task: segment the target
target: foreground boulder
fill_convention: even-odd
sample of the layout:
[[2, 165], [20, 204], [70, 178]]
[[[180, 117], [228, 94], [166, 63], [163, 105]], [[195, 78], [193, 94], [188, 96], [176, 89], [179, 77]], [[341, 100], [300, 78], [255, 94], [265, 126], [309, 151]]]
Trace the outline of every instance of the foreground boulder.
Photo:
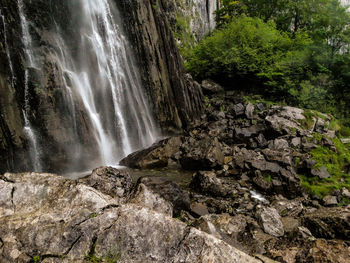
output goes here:
[[145, 206], [150, 207], [155, 210], [168, 214], [171, 216], [173, 215], [178, 216], [182, 210], [189, 210], [190, 204], [190, 198], [188, 193], [183, 191], [176, 183], [160, 177], [142, 177], [138, 180], [135, 193], [133, 195], [133, 202], [137, 201], [138, 203], [142, 202]]
[[[26, 173], [20, 174], [6, 174], [0, 177], [0, 254], [1, 262], [51, 262], [108, 262], [253, 262], [262, 262], [253, 258], [220, 240], [168, 216], [143, 206], [137, 202], [129, 203], [128, 175], [124, 173], [118, 173], [110, 168], [99, 168], [90, 176], [78, 181], [72, 181], [53, 174]], [[126, 187], [124, 192], [118, 191], [114, 192], [109, 189], [96, 190], [103, 184], [111, 185], [116, 182], [116, 187]], [[109, 177], [113, 183], [107, 183]], [[108, 177], [102, 171], [109, 173]]]
[[121, 165], [133, 168], [149, 169], [156, 168], [160, 168], [168, 166], [169, 161], [175, 154], [175, 153], [179, 151], [179, 148], [182, 142], [180, 137], [171, 137], [158, 142], [153, 145], [149, 148], [142, 150], [138, 151], [127, 156], [127, 157], [120, 161], [120, 165]]

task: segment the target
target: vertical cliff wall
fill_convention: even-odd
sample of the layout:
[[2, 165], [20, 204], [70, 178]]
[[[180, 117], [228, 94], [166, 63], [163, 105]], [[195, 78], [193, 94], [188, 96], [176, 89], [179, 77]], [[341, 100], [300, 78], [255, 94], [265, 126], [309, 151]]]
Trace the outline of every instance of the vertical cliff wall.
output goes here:
[[[96, 145], [98, 137], [94, 136], [93, 126], [82, 100], [76, 99], [70, 104], [72, 95], [70, 91], [72, 75], [62, 63], [62, 45], [58, 43], [63, 40], [73, 59], [82, 59], [78, 40], [81, 33], [74, 25], [79, 22], [79, 17], [71, 13], [73, 2], [67, 0], [57, 1], [23, 1], [23, 10], [26, 14], [28, 32], [31, 38], [31, 52], [40, 62], [38, 67], [28, 63], [23, 32], [23, 23], [21, 19], [18, 0], [2, 0], [0, 6], [0, 172], [33, 170], [33, 162], [30, 150], [32, 144], [24, 129], [29, 122], [39, 148], [38, 153], [44, 171], [65, 171], [77, 165], [80, 169], [89, 168], [95, 160], [98, 153]], [[132, 1], [116, 1], [122, 12], [117, 16], [122, 18], [133, 44], [129, 50], [135, 49], [138, 59], [137, 64], [141, 71], [141, 81], [151, 102], [151, 107], [156, 119], [163, 131], [179, 130], [189, 125], [202, 113], [202, 96], [200, 87], [185, 74], [183, 63], [176, 46], [167, 18], [164, 6], [156, 1], [148, 0]], [[112, 108], [108, 108], [109, 101], [103, 100], [102, 95], [97, 95], [96, 102], [101, 103], [107, 112], [112, 112]], [[110, 117], [104, 115], [99, 110], [100, 121], [109, 125]], [[114, 139], [119, 140], [118, 133]], [[102, 26], [99, 30], [105, 30]], [[132, 70], [131, 74], [137, 74]]]
[[194, 40], [199, 40], [203, 38], [206, 34], [214, 30], [216, 25], [215, 13], [220, 7], [220, 0], [171, 0], [166, 2], [166, 11], [168, 19], [174, 31], [185, 30], [189, 33], [193, 35]]
[[170, 25], [167, 14], [169, 10], [168, 1], [164, 0], [123, 0], [115, 2], [120, 6], [125, 24], [129, 31], [131, 40], [135, 46], [139, 59], [140, 67], [142, 71], [143, 79], [149, 94], [151, 96], [155, 111], [159, 122], [164, 129], [178, 129], [187, 126], [201, 114], [202, 108], [202, 94], [199, 85], [191, 80], [185, 73], [183, 62], [175, 42]]
[[22, 115], [22, 106], [24, 93], [22, 89], [23, 83], [22, 79], [23, 73], [23, 54], [22, 50], [19, 19], [16, 2], [9, 0], [2, 0], [0, 3], [0, 172], [8, 169], [12, 170], [25, 168], [29, 165], [26, 159], [26, 152], [28, 147], [23, 130], [24, 123]]

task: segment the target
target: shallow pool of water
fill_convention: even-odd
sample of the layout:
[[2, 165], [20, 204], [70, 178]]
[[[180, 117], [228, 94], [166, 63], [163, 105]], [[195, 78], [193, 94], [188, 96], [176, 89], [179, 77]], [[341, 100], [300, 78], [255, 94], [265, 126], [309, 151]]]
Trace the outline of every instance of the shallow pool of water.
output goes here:
[[[141, 177], [161, 177], [174, 182], [184, 189], [188, 189], [190, 182], [192, 178], [193, 172], [186, 171], [179, 169], [164, 168], [158, 169], [134, 169], [121, 166], [114, 167], [120, 170], [125, 170], [129, 173], [135, 183]], [[89, 170], [85, 171], [75, 172], [63, 174], [64, 177], [72, 180], [76, 180], [84, 177], [89, 175], [92, 171]]]

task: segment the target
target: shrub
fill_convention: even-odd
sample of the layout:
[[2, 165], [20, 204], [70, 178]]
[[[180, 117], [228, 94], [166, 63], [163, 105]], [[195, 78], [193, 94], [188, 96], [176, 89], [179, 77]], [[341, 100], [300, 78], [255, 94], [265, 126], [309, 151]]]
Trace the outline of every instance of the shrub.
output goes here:
[[[308, 37], [302, 33], [291, 39], [288, 34], [278, 31], [273, 22], [264, 23], [260, 18], [247, 17], [243, 15], [236, 18], [230, 23], [221, 28], [205, 39], [189, 53], [187, 57], [186, 68], [198, 79], [210, 78], [230, 86], [234, 83], [240, 84], [239, 88], [242, 89], [242, 84], [250, 89], [256, 88], [268, 93], [283, 93], [290, 83], [295, 82], [295, 75], [304, 74], [302, 65], [305, 56], [302, 53], [303, 47], [309, 43]], [[293, 80], [289, 78], [289, 74], [292, 74]]]

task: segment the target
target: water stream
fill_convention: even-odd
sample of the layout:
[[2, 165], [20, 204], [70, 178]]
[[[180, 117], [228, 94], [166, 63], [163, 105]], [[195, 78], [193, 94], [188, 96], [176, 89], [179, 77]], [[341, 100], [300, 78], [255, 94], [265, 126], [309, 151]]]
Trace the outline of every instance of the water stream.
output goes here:
[[[51, 33], [55, 35], [51, 48], [57, 64], [57, 71], [53, 74], [58, 74], [63, 81], [65, 88], [64, 106], [70, 110], [71, 126], [74, 134], [69, 135], [73, 137], [76, 145], [66, 145], [68, 158], [77, 159], [82, 152], [89, 152], [84, 147], [82, 136], [88, 131], [87, 139], [90, 145], [95, 145], [97, 162], [93, 165], [117, 165], [119, 160], [132, 152], [150, 145], [158, 138], [157, 126], [152, 116], [148, 101], [143, 89], [139, 72], [134, 60], [134, 56], [122, 28], [118, 10], [111, 0], [76, 0], [69, 3], [72, 25], [74, 32], [79, 32], [71, 40], [64, 34], [56, 21]], [[18, 0], [25, 51], [28, 67], [36, 68], [38, 57], [34, 56], [34, 51], [22, 0]], [[36, 138], [36, 134], [31, 125], [29, 116], [30, 112], [30, 105], [26, 98], [24, 110], [25, 130], [31, 145], [32, 151], [38, 152], [33, 161], [36, 165], [40, 159], [40, 150]], [[83, 131], [77, 116], [83, 116], [84, 123], [88, 123], [89, 127]], [[26, 81], [25, 92], [28, 92], [28, 70], [25, 71]], [[38, 61], [39, 68], [42, 62]]]
[[37, 68], [36, 61], [33, 51], [32, 40], [31, 36], [29, 32], [29, 28], [28, 23], [25, 16], [23, 0], [18, 0], [18, 6], [20, 18], [22, 33], [22, 37], [24, 48], [24, 52], [27, 64], [25, 68], [24, 77], [24, 106], [23, 110], [24, 124], [24, 132], [27, 137], [29, 144], [29, 153], [31, 161], [34, 171], [38, 172], [42, 171], [41, 156], [41, 150], [39, 147], [36, 133], [34, 129], [31, 124], [29, 116], [31, 112], [30, 100], [29, 85], [29, 68]]
[[6, 53], [9, 65], [11, 76], [11, 84], [13, 88], [15, 80], [14, 74], [12, 61], [10, 52], [7, 39], [7, 31], [5, 18], [3, 14], [1, 13], [1, 9], [0, 12], [0, 16], [2, 23], [3, 29], [4, 41]]

